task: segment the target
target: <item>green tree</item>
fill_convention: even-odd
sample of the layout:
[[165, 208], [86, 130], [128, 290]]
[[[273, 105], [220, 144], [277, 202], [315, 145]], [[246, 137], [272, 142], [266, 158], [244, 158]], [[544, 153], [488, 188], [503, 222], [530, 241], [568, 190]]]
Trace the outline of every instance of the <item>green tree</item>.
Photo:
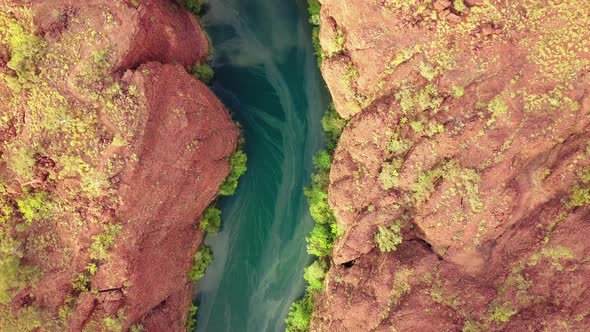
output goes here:
[[193, 262], [193, 266], [189, 272], [188, 277], [192, 282], [194, 282], [200, 279], [205, 275], [205, 271], [212, 261], [213, 258], [211, 249], [203, 244], [195, 254]]
[[286, 332], [304, 332], [308, 331], [314, 305], [312, 297], [309, 294], [297, 301], [292, 304], [286, 320]]
[[311, 293], [317, 291], [321, 291], [324, 287], [324, 280], [326, 273], [327, 265], [322, 261], [316, 260], [309, 266], [304, 270], [304, 279], [308, 282], [307, 291]]
[[221, 210], [213, 206], [209, 206], [204, 212], [202, 218], [200, 222], [200, 228], [204, 231], [210, 234], [215, 234], [219, 231], [221, 224]]
[[225, 196], [229, 196], [234, 194], [237, 188], [239, 179], [247, 170], [247, 156], [241, 148], [234, 152], [230, 158], [230, 173], [221, 185], [220, 190], [220, 194]]
[[204, 83], [208, 85], [212, 82], [214, 76], [214, 72], [211, 66], [207, 63], [201, 63], [189, 68], [189, 73]]

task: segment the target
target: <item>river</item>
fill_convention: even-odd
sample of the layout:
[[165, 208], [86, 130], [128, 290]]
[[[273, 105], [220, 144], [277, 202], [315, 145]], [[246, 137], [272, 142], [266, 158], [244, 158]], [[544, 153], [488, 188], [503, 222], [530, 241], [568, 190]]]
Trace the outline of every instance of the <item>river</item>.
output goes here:
[[213, 89], [242, 125], [246, 140], [245, 149], [248, 156], [248, 172], [242, 177], [236, 195], [221, 200], [220, 205], [223, 211], [223, 228], [217, 235], [207, 237], [205, 243], [213, 249], [214, 259], [204, 278], [198, 282], [196, 302], [199, 307], [197, 318], [197, 332], [245, 332], [284, 331], [284, 321], [292, 302], [302, 295], [304, 290], [303, 268], [312, 261], [306, 250], [305, 237], [313, 227], [303, 189], [308, 184], [313, 170], [312, 157], [323, 145], [320, 119], [330, 100], [321, 77], [313, 52], [305, 0], [209, 0], [210, 8], [202, 21], [211, 38], [214, 51], [213, 66], [216, 74]]

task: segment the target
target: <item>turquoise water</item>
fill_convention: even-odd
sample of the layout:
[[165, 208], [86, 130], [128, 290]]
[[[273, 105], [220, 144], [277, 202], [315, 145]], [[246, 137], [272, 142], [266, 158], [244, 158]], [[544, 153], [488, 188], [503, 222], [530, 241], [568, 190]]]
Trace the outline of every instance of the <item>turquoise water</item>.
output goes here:
[[205, 242], [214, 251], [214, 259], [205, 276], [198, 284], [197, 303], [199, 307], [197, 319], [197, 331], [218, 332], [243, 332], [284, 331], [284, 323], [290, 304], [304, 293], [303, 269], [311, 260], [305, 249], [305, 237], [313, 226], [303, 191], [310, 178], [313, 154], [323, 146], [320, 119], [329, 102], [311, 47], [311, 29], [308, 25], [305, 0], [209, 0], [210, 9], [203, 21], [214, 45], [215, 92], [234, 113], [236, 118], [242, 125], [246, 140], [245, 149], [248, 156], [248, 173], [242, 178], [236, 195], [222, 200], [220, 205], [223, 211], [223, 228], [219, 234], [207, 237]]

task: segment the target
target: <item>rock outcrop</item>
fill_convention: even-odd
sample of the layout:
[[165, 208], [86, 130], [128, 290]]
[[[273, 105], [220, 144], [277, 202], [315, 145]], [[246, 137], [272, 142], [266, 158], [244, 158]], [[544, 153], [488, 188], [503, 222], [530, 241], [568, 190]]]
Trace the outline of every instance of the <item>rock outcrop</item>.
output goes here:
[[[326, 278], [326, 288], [317, 301], [311, 331], [590, 331], [590, 294], [587, 283], [590, 278], [590, 240], [590, 127], [590, 2], [583, 0], [559, 1], [535, 0], [516, 1], [478, 0], [352, 1], [322, 0], [320, 36], [323, 53], [322, 72], [333, 97], [337, 111], [349, 121], [336, 150], [331, 172], [330, 203], [345, 232], [335, 245], [332, 266]], [[391, 243], [380, 251], [375, 238], [380, 231]], [[404, 237], [398, 246], [393, 236]]]
[[208, 41], [195, 18], [173, 0], [71, 1], [67, 0], [19, 1], [3, 0], [0, 4], [0, 193], [2, 205], [0, 213], [0, 331], [125, 331], [183, 331], [193, 293], [187, 274], [193, 263], [193, 254], [202, 241], [197, 219], [217, 195], [220, 185], [229, 172], [229, 157], [236, 147], [238, 131], [223, 106], [206, 86], [187, 73], [184, 67], [203, 61], [209, 54]]

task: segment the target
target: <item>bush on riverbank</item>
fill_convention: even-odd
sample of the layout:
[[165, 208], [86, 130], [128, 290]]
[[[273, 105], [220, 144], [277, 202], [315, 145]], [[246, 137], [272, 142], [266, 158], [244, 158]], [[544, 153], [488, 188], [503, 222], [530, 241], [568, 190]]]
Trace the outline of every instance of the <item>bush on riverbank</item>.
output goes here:
[[210, 248], [204, 245], [202, 245], [197, 251], [194, 256], [193, 265], [192, 269], [188, 272], [188, 279], [193, 282], [195, 282], [202, 278], [205, 274], [205, 271], [212, 261], [213, 257], [212, 256], [212, 252]]
[[219, 231], [221, 224], [221, 210], [213, 206], [209, 206], [205, 211], [202, 218], [200, 222], [200, 228], [205, 232], [209, 234], [215, 234]]

